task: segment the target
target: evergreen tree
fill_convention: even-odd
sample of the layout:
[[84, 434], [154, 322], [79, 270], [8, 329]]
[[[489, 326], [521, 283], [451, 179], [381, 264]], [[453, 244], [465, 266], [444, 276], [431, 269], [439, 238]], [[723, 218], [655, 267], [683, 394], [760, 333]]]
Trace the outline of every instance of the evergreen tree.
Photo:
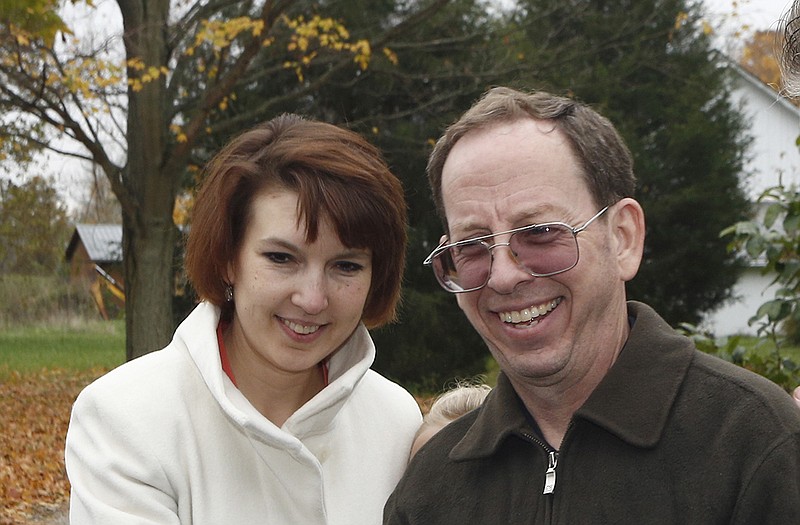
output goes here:
[[529, 46], [530, 71], [519, 83], [570, 94], [598, 109], [615, 123], [632, 151], [639, 183], [637, 196], [646, 211], [647, 227], [645, 255], [639, 274], [628, 286], [629, 297], [650, 303], [674, 326], [681, 322], [697, 323], [703, 314], [727, 299], [740, 271], [740, 262], [726, 251], [727, 240], [719, 236], [723, 228], [747, 216], [748, 204], [738, 179], [743, 166], [743, 153], [747, 143], [742, 117], [731, 104], [729, 78], [725, 60], [713, 51], [708, 34], [703, 31], [699, 4], [682, 0], [629, 0], [619, 1], [589, 0], [530, 0], [522, 2], [514, 22], [521, 28], [521, 44]]

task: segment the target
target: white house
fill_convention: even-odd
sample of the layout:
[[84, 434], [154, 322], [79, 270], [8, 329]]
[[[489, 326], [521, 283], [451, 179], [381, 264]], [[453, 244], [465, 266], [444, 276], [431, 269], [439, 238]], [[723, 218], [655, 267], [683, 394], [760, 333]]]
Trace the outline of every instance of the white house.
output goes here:
[[[781, 182], [787, 185], [800, 183], [800, 151], [796, 143], [800, 130], [800, 110], [760, 80], [743, 69], [735, 66], [737, 74], [734, 81], [733, 102], [739, 104], [750, 125], [749, 133], [753, 140], [748, 152], [743, 183], [748, 194], [754, 203], [764, 190]], [[733, 290], [734, 300], [708, 315], [703, 324], [717, 335], [754, 334], [757, 327], [748, 326], [747, 320], [754, 315], [759, 306], [774, 296], [774, 291], [769, 285], [771, 279], [761, 274], [762, 263], [754, 261], [751, 267], [746, 270]]]

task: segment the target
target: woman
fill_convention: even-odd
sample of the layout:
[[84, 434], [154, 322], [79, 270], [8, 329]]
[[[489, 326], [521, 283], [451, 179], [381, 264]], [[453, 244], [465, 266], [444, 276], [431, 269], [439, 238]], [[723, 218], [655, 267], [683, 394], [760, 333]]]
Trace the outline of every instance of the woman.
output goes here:
[[380, 524], [383, 505], [402, 473], [422, 414], [410, 393], [369, 369], [376, 353], [367, 329], [394, 320], [405, 254], [405, 204], [400, 183], [389, 171], [377, 150], [353, 132], [286, 114], [235, 138], [211, 161], [195, 203], [185, 262], [187, 275], [202, 301], [176, 330], [173, 341], [164, 349], [129, 362], [92, 383], [77, 397], [67, 437], [66, 464], [71, 486], [71, 523], [236, 524]]

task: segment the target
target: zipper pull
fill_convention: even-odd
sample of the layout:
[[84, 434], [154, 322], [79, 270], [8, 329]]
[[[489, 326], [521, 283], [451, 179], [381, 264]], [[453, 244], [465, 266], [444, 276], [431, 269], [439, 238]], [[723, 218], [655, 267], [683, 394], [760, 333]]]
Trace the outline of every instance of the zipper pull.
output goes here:
[[545, 474], [545, 483], [544, 487], [543, 494], [553, 494], [556, 482], [556, 474], [555, 469], [557, 465], [558, 456], [556, 451], [550, 451], [549, 454], [548, 463], [548, 467]]

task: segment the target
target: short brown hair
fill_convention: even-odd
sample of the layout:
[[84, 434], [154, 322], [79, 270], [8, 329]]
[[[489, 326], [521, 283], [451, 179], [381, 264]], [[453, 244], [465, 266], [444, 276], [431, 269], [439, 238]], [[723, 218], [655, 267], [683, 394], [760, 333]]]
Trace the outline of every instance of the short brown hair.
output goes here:
[[427, 171], [437, 211], [447, 229], [441, 186], [443, 168], [447, 158], [457, 141], [469, 132], [503, 122], [511, 122], [525, 118], [551, 121], [566, 137], [583, 170], [587, 185], [598, 206], [610, 205], [624, 197], [632, 197], [635, 190], [635, 179], [630, 151], [610, 121], [585, 105], [570, 99], [553, 95], [542, 91], [527, 93], [504, 87], [496, 87], [485, 93], [474, 105], [446, 130], [444, 134], [437, 142], [429, 158]]
[[267, 187], [283, 187], [299, 193], [299, 219], [304, 221], [307, 241], [316, 241], [320, 217], [328, 218], [342, 243], [347, 247], [371, 249], [372, 256], [372, 279], [362, 318], [367, 327], [375, 327], [395, 320], [405, 260], [407, 210], [401, 183], [390, 171], [378, 149], [354, 132], [326, 123], [308, 120], [286, 113], [234, 138], [208, 164], [194, 204], [191, 227], [186, 246], [185, 265], [187, 276], [201, 300], [206, 300], [222, 308], [224, 317], [232, 316], [234, 305], [225, 300], [227, 266], [236, 257], [250, 219], [252, 200]]

